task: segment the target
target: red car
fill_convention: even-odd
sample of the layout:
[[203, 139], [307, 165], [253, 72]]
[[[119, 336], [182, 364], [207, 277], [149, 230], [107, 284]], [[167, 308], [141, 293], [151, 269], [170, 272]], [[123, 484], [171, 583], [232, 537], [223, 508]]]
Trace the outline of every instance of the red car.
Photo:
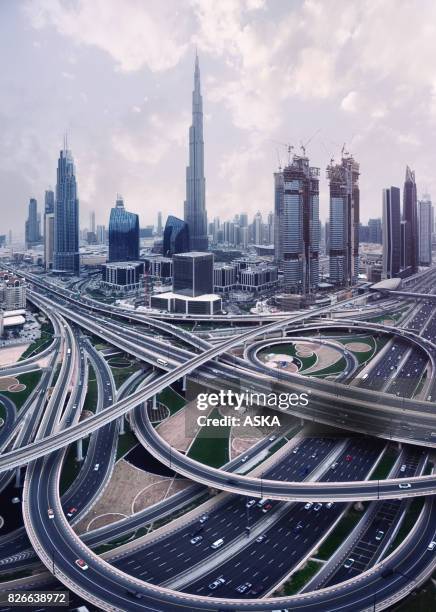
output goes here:
[[346, 455], [345, 458], [346, 461], [348, 462], [352, 461], [353, 457], [350, 455]]
[[77, 512], [77, 508], [73, 507], [71, 508], [70, 508], [67, 514], [67, 517], [71, 517]]
[[262, 511], [264, 513], [268, 512], [272, 507], [272, 504], [270, 503], [268, 503], [263, 506]]

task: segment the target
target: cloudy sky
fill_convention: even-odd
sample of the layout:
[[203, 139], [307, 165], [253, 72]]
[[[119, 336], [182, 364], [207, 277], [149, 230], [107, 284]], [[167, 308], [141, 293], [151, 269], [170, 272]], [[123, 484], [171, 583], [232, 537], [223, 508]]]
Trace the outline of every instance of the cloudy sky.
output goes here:
[[381, 187], [402, 184], [407, 162], [416, 170], [419, 196], [424, 192], [436, 193], [436, 151], [434, 146], [436, 122], [436, 2], [427, 0], [164, 0], [0, 0], [0, 234], [10, 229], [21, 234], [29, 197], [36, 197], [42, 205], [44, 189], [55, 184], [57, 158], [65, 130], [76, 162], [82, 226], [88, 226], [89, 212], [95, 210], [98, 223], [106, 223], [117, 192], [123, 194], [127, 208], [140, 214], [142, 225], [155, 222], [157, 211], [182, 215], [195, 47], [199, 48], [204, 102], [207, 207], [209, 217], [231, 218], [238, 211], [267, 213], [273, 206], [273, 171], [287, 159], [286, 144], [305, 145], [313, 165], [321, 167], [321, 218], [327, 217], [328, 205], [325, 167], [332, 157], [338, 159], [344, 142], [361, 165], [361, 219], [380, 215]]

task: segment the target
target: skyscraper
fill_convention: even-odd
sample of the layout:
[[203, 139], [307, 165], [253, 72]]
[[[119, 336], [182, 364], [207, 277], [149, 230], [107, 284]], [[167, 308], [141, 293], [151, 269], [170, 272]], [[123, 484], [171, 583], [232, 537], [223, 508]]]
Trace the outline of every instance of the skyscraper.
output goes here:
[[391, 187], [383, 190], [383, 274], [384, 278], [391, 278], [396, 276], [400, 272], [401, 258], [401, 220], [400, 197], [400, 189], [396, 187]]
[[284, 289], [286, 293], [296, 293], [305, 295], [315, 291], [319, 280], [319, 262], [318, 258], [319, 246], [319, 168], [309, 166], [309, 160], [305, 155], [299, 156], [295, 155], [292, 161], [284, 169], [274, 173], [275, 183], [275, 234], [274, 239], [276, 259], [284, 274]]
[[262, 219], [262, 215], [260, 211], [259, 211], [255, 214], [253, 222], [253, 237], [254, 243], [258, 245], [262, 244], [263, 240], [263, 235]]
[[407, 165], [404, 187], [403, 198], [403, 219], [408, 225], [406, 232], [407, 240], [404, 245], [404, 257], [405, 267], [411, 267], [411, 273], [417, 272], [418, 262], [418, 242], [419, 238], [418, 233], [417, 202], [417, 194], [415, 178], [415, 172], [411, 170]]
[[46, 270], [52, 269], [53, 265], [54, 235], [54, 211], [55, 205], [54, 192], [50, 189], [45, 191], [44, 221], [44, 263]]
[[39, 232], [38, 216], [37, 205], [37, 201], [35, 198], [31, 198], [29, 202], [28, 211], [28, 218], [25, 224], [25, 237], [26, 247], [29, 248], [38, 243], [40, 239]]
[[356, 283], [358, 278], [359, 260], [359, 189], [358, 181], [359, 175], [359, 166], [352, 156], [347, 155], [342, 157], [341, 164], [330, 164], [327, 169], [327, 174], [330, 184], [329, 255], [329, 269], [330, 281], [337, 285], [343, 285], [350, 286]]
[[173, 258], [173, 292], [192, 297], [213, 293], [213, 271], [214, 257], [213, 253], [203, 252], [190, 252], [177, 254]]
[[194, 78], [194, 88], [192, 96], [192, 124], [189, 130], [189, 164], [186, 169], [186, 199], [184, 205], [184, 220], [188, 223], [190, 239], [190, 250], [195, 251], [208, 251], [207, 216], [205, 204], [204, 150], [203, 133], [203, 121], [202, 98], [200, 86], [200, 74], [198, 57], [196, 54]]
[[131, 213], [125, 210], [124, 206], [124, 202], [121, 196], [117, 194], [116, 206], [111, 209], [109, 224], [109, 262], [122, 261], [137, 261], [139, 258], [139, 218], [137, 214]]
[[163, 231], [162, 220], [162, 213], [163, 212], [159, 211], [157, 217], [157, 234], [159, 237], [162, 236]]
[[74, 163], [71, 151], [67, 147], [67, 143], [65, 138], [64, 148], [60, 152], [60, 156], [58, 161], [54, 223], [54, 237], [53, 270], [57, 273], [79, 274], [80, 270], [79, 243], [79, 201], [77, 195], [77, 187]]
[[90, 216], [90, 229], [89, 231], [95, 234], [96, 230], [95, 215], [95, 211], [91, 211]]
[[369, 243], [382, 244], [382, 223], [380, 218], [376, 218], [374, 219], [369, 219], [368, 223], [369, 233]]
[[164, 257], [171, 257], [175, 254], [187, 252], [189, 251], [189, 229], [186, 222], [174, 216], [170, 215], [167, 219], [163, 236], [163, 250], [162, 250]]
[[418, 202], [419, 220], [419, 264], [425, 266], [431, 265], [432, 261], [432, 226], [433, 208], [429, 195], [425, 195], [422, 200]]

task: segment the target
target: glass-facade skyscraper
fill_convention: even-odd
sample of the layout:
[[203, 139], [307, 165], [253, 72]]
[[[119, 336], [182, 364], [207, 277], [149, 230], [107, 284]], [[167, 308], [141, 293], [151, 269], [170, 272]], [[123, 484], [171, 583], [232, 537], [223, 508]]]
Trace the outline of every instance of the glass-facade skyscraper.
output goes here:
[[54, 218], [53, 272], [64, 274], [79, 274], [80, 268], [79, 245], [79, 201], [77, 195], [77, 186], [74, 163], [72, 155], [65, 142], [63, 150], [61, 150], [58, 162]]
[[357, 282], [359, 269], [359, 187], [358, 183], [359, 173], [359, 166], [352, 156], [343, 156], [340, 164], [330, 164], [327, 169], [330, 186], [329, 247], [329, 270], [330, 282], [339, 285], [351, 286]]
[[275, 181], [275, 256], [279, 267], [283, 270], [284, 280], [284, 289], [286, 293], [306, 295], [316, 291], [319, 280], [319, 243], [320, 235], [319, 212], [319, 168], [310, 167], [308, 157], [295, 155], [288, 165], [274, 175]]
[[189, 231], [188, 224], [184, 221], [174, 216], [170, 215], [167, 219], [163, 235], [163, 255], [166, 257], [172, 257], [174, 254], [188, 252], [189, 250]]
[[402, 238], [400, 193], [400, 189], [396, 187], [391, 187], [383, 190], [383, 274], [384, 278], [390, 278], [394, 277], [399, 273], [401, 265], [401, 248]]
[[197, 252], [190, 252], [186, 253], [176, 254], [173, 258], [173, 292], [192, 297], [213, 293], [213, 270], [214, 258], [213, 253]]
[[415, 177], [415, 172], [411, 170], [407, 165], [406, 171], [403, 195], [403, 221], [407, 223], [406, 234], [407, 237], [404, 243], [404, 254], [403, 252], [404, 267], [411, 267], [411, 273], [415, 273], [418, 269], [419, 249], [418, 242], [419, 238], [417, 204], [417, 191]]
[[186, 169], [186, 199], [184, 203], [184, 220], [189, 225], [190, 243], [190, 251], [208, 251], [207, 214], [205, 204], [204, 150], [203, 131], [203, 115], [202, 98], [200, 84], [200, 74], [198, 56], [195, 58], [194, 88], [192, 96], [192, 124], [189, 130], [189, 164]]
[[38, 243], [40, 239], [39, 225], [38, 220], [37, 201], [35, 198], [31, 198], [29, 202], [28, 213], [28, 218], [25, 224], [25, 236], [26, 244], [27, 248], [28, 248]]
[[139, 218], [137, 214], [126, 211], [122, 197], [117, 195], [116, 206], [111, 209], [109, 224], [109, 262], [122, 261], [139, 261]]

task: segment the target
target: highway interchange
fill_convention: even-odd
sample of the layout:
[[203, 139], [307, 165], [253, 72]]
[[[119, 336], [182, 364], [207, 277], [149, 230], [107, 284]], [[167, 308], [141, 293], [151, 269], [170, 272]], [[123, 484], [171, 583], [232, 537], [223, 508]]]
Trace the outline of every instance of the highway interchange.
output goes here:
[[[37, 563], [28, 541], [49, 572], [79, 596], [98, 608], [111, 610], [240, 609], [254, 610], [281, 609], [338, 610], [377, 605], [380, 610], [404, 595], [432, 573], [436, 561], [434, 552], [426, 549], [434, 534], [435, 507], [431, 495], [424, 504], [413, 538], [408, 537], [380, 563], [380, 540], [367, 562], [361, 548], [372, 544], [382, 520], [387, 535], [410, 497], [434, 494], [436, 477], [424, 472], [436, 425], [432, 409], [435, 349], [432, 330], [436, 325], [431, 304], [413, 303], [399, 328], [355, 320], [310, 322], [329, 311], [324, 309], [253, 326], [212, 343], [169, 322], [79, 300], [74, 294], [57, 290], [30, 275], [33, 283], [30, 299], [49, 316], [57, 333], [46, 355], [64, 355], [56, 381], [53, 367], [45, 370], [31, 402], [37, 410], [8, 408], [7, 428], [13, 443], [6, 445], [0, 459], [1, 478], [12, 477], [16, 468], [27, 464], [23, 494], [24, 530], [0, 538], [0, 573]], [[270, 467], [251, 476], [228, 472], [243, 467], [237, 460], [223, 472], [198, 463], [171, 448], [152, 427], [142, 403], [188, 374], [208, 388], [225, 381], [239, 389], [242, 378], [256, 389], [311, 389], [311, 412], [292, 414], [344, 429], [341, 443], [333, 438], [307, 438], [296, 447], [290, 444]], [[205, 495], [208, 489], [198, 484], [160, 504], [80, 539], [71, 528], [104, 491], [113, 470], [121, 415], [129, 413], [138, 440], [158, 459], [194, 481], [225, 491], [212, 504], [204, 525], [189, 513], [164, 539], [139, 538], [134, 544], [99, 557], [89, 548], [133, 529]], [[256, 338], [286, 333], [289, 340], [302, 334], [310, 338], [314, 330], [328, 329], [330, 335], [348, 328], [354, 333], [388, 333], [388, 357], [355, 386], [325, 380], [307, 379], [281, 372], [274, 377], [256, 358], [256, 352], [267, 342]], [[257, 599], [270, 593], [318, 547], [352, 501], [369, 500], [366, 529], [345, 554], [357, 557], [350, 568], [337, 567], [315, 591], [284, 598]], [[90, 332], [143, 361], [143, 370], [117, 394], [109, 366], [87, 337]], [[60, 476], [68, 445], [91, 434], [82, 466], [69, 490], [60, 497]], [[386, 449], [386, 439], [421, 444], [400, 450], [389, 480], [366, 480]], [[98, 400], [94, 415], [81, 419], [90, 365], [98, 383]], [[26, 584], [53, 584], [43, 571]], [[50, 382], [54, 390], [47, 404], [39, 386]], [[346, 384], [358, 366], [355, 359], [347, 359]], [[347, 430], [373, 434], [378, 438], [344, 437]], [[249, 457], [273, 444], [266, 439], [250, 450]], [[211, 551], [211, 542], [219, 536], [226, 542], [218, 552]], [[414, 398], [421, 377], [425, 400]], [[266, 513], [257, 505], [261, 497], [270, 499]], [[232, 353], [237, 345], [245, 349], [245, 360]], [[89, 566], [85, 572], [73, 562], [80, 557]], [[164, 365], [156, 369], [158, 355], [163, 355]], [[4, 372], [21, 372], [13, 363]], [[214, 588], [209, 587], [221, 576], [223, 580]], [[143, 325], [158, 333], [148, 334]], [[203, 537], [192, 545], [189, 539]], [[410, 486], [400, 489], [401, 481]]]

